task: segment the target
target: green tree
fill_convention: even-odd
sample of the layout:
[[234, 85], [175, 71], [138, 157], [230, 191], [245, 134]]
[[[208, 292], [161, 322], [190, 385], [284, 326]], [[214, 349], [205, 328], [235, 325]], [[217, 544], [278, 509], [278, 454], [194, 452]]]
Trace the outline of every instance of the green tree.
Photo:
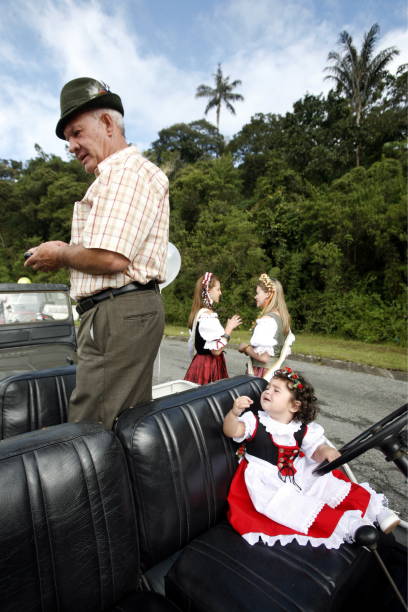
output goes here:
[[213, 88], [207, 85], [199, 85], [196, 92], [196, 97], [203, 97], [210, 98], [205, 110], [206, 115], [210, 109], [215, 108], [216, 110], [216, 121], [217, 129], [219, 129], [219, 122], [221, 106], [223, 103], [232, 114], [236, 114], [231, 102], [243, 101], [244, 97], [240, 94], [234, 93], [233, 90], [242, 83], [239, 79], [229, 83], [230, 76], [224, 77], [221, 68], [221, 64], [218, 64], [217, 72], [213, 75], [215, 80], [215, 87]]
[[193, 229], [201, 213], [208, 205], [211, 200], [226, 201], [237, 206], [241, 199], [241, 184], [238, 170], [234, 167], [231, 155], [226, 155], [214, 160], [202, 160], [194, 164], [188, 165], [181, 169], [171, 186], [170, 191], [172, 214], [176, 213], [179, 220], [189, 232]]
[[301, 268], [303, 264], [303, 255], [307, 247], [307, 236], [302, 232], [303, 214], [303, 208], [309, 199], [312, 203], [316, 190], [296, 172], [289, 167], [285, 160], [281, 159], [277, 154], [272, 153], [268, 162], [265, 174], [258, 179], [253, 199], [253, 205], [251, 211], [256, 228], [259, 244], [263, 248], [271, 263], [276, 269], [275, 275], [279, 277], [285, 288], [288, 286], [292, 295], [299, 291], [301, 284]]
[[[408, 90], [408, 64], [403, 64], [396, 70], [396, 75], [388, 74], [386, 80], [386, 85], [381, 101], [372, 108], [365, 118], [360, 131], [360, 137], [364, 147], [364, 154], [366, 165], [379, 161], [382, 153], [397, 148], [405, 149], [405, 143], [408, 135], [407, 114]], [[402, 154], [403, 160], [407, 161], [406, 154]]]
[[69, 240], [73, 205], [76, 200], [80, 200], [85, 193], [92, 177], [86, 174], [77, 160], [66, 162], [57, 156], [44, 154], [42, 151], [39, 156], [29, 161], [27, 167], [17, 184], [15, 189], [19, 204], [18, 209], [13, 213], [20, 228], [20, 235], [40, 237], [41, 241], [45, 241], [54, 239]]
[[352, 127], [348, 109], [345, 100], [331, 90], [327, 97], [306, 94], [303, 98], [294, 103], [292, 112], [286, 114], [282, 122], [283, 138], [284, 146], [283, 150], [285, 158], [290, 167], [314, 184], [330, 183], [334, 178], [338, 178], [347, 171], [353, 167], [353, 138]]
[[183, 251], [184, 265], [179, 285], [184, 287], [182, 295], [186, 297], [186, 316], [191, 306], [191, 298], [196, 279], [206, 270], [210, 270], [220, 278], [223, 292], [222, 300], [219, 309], [220, 317], [224, 321], [235, 312], [239, 312], [248, 326], [254, 315], [253, 297], [256, 280], [262, 270], [268, 269], [268, 261], [263, 250], [259, 244], [255, 226], [248, 212], [239, 210], [227, 200], [213, 198], [202, 211], [195, 227]]
[[[301, 231], [306, 238], [305, 249], [309, 249], [311, 245], [318, 243], [334, 244], [341, 250], [343, 259], [341, 285], [345, 287], [358, 286], [361, 282], [367, 292], [374, 291], [386, 300], [397, 297], [401, 293], [405, 275], [405, 258], [406, 240], [405, 231], [407, 197], [401, 162], [396, 159], [385, 158], [366, 169], [362, 167], [356, 168], [332, 183], [328, 189], [320, 192], [313, 198], [305, 199], [302, 206]], [[310, 278], [309, 271], [305, 278]]]
[[257, 113], [252, 117], [250, 122], [244, 125], [240, 131], [231, 140], [228, 144], [227, 150], [232, 153], [235, 162], [239, 167], [243, 182], [244, 195], [249, 196], [253, 193], [257, 179], [265, 173], [269, 156], [272, 151], [278, 152], [284, 157], [285, 140], [285, 136], [283, 128], [283, 119], [280, 115]]
[[153, 142], [150, 150], [146, 153], [151, 159], [162, 167], [171, 160], [177, 159], [182, 164], [194, 163], [201, 159], [219, 157], [222, 153], [225, 145], [223, 136], [219, 134], [218, 130], [206, 120], [197, 120], [188, 124], [184, 123], [175, 124], [167, 128], [160, 130], [158, 139]]
[[[325, 78], [334, 80], [340, 93], [344, 94], [349, 103], [351, 112], [354, 118], [357, 130], [357, 134], [366, 111], [380, 97], [385, 84], [385, 78], [387, 74], [386, 67], [389, 63], [399, 52], [395, 47], [390, 47], [381, 51], [374, 57], [374, 51], [380, 29], [378, 24], [373, 24], [368, 32], [364, 36], [360, 52], [355, 48], [351, 35], [346, 31], [340, 32], [339, 43], [343, 52], [331, 51], [328, 56], [328, 60], [334, 63], [324, 69], [329, 73]], [[356, 147], [356, 166], [360, 165], [360, 141], [357, 135]]]
[[23, 165], [21, 161], [12, 160], [0, 159], [0, 181], [6, 180], [15, 181], [20, 177], [23, 170]]
[[399, 66], [395, 76], [388, 73], [388, 78], [387, 87], [388, 85], [387, 99], [392, 106], [401, 108], [406, 110], [408, 102], [408, 62]]
[[[2, 204], [0, 211], [0, 255], [4, 264], [0, 272], [3, 281], [16, 281], [19, 276], [27, 275], [27, 270], [23, 266], [23, 253], [30, 247], [44, 241], [56, 239], [69, 240], [73, 203], [82, 198], [92, 178], [86, 174], [77, 160], [66, 162], [57, 156], [46, 154], [37, 144], [36, 149], [37, 157], [28, 161], [24, 166], [18, 162], [4, 163], [0, 183], [0, 197]], [[35, 272], [32, 280], [47, 282], [61, 280], [67, 281], [68, 277], [67, 270], [54, 274]]]

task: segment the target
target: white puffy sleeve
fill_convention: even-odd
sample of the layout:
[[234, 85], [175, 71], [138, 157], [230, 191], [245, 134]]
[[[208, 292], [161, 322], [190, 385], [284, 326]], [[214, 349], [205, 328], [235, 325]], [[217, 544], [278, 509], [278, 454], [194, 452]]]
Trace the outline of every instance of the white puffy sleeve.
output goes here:
[[274, 348], [277, 344], [276, 334], [278, 329], [276, 321], [273, 317], [265, 316], [258, 319], [251, 338], [250, 343], [256, 353], [261, 354], [265, 352], [269, 353], [270, 356], [274, 356]]
[[244, 423], [245, 427], [245, 432], [243, 436], [238, 438], [232, 438], [235, 442], [239, 443], [251, 437], [255, 431], [256, 425], [256, 417], [252, 411], [245, 411], [238, 419], [239, 421]]
[[224, 334], [224, 329], [222, 326], [216, 313], [205, 313], [200, 318], [198, 322], [199, 332], [202, 337], [205, 341], [204, 348], [210, 350], [218, 350], [224, 347], [227, 343], [227, 339], [221, 336]]
[[324, 430], [322, 426], [315, 422], [307, 424], [307, 431], [302, 442], [301, 449], [309, 459], [311, 457], [317, 448], [317, 447], [323, 444], [327, 444], [327, 440], [324, 434]]

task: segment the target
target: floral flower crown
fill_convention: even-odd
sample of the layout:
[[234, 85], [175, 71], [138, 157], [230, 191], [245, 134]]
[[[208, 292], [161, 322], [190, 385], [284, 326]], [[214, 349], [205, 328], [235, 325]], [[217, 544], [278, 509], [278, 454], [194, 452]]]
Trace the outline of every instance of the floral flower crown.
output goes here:
[[283, 378], [287, 379], [291, 384], [291, 389], [295, 389], [297, 391], [303, 391], [305, 387], [301, 381], [299, 375], [290, 368], [289, 367], [285, 367], [274, 372], [274, 377]]

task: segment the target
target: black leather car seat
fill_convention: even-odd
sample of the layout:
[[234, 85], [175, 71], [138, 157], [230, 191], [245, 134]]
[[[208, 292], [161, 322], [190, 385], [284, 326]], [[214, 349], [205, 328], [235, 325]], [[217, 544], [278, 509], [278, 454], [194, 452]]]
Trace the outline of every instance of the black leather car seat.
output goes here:
[[6, 438], [45, 427], [66, 422], [69, 400], [76, 381], [76, 366], [67, 366], [67, 367], [36, 371], [8, 377], [0, 381], [0, 439]]
[[64, 424], [0, 441], [0, 608], [2, 612], [137, 612], [175, 610], [173, 606], [160, 595], [138, 591], [140, 579], [138, 541], [133, 501], [123, 449], [114, 434], [97, 425]]
[[355, 546], [344, 545], [338, 551], [299, 545], [295, 542], [285, 546], [250, 545], [230, 527], [225, 518], [227, 492], [237, 464], [236, 445], [222, 434], [222, 422], [237, 395], [249, 395], [254, 401], [254, 407], [258, 407], [260, 394], [267, 384], [263, 379], [247, 376], [238, 376], [159, 399], [123, 412], [116, 423], [116, 432], [126, 450], [135, 497], [140, 538], [141, 566], [149, 578], [153, 568], [170, 559], [165, 585], [165, 594], [182, 609], [191, 612], [249, 612], [296, 611], [325, 612], [345, 609], [343, 605], [371, 561], [369, 553]]

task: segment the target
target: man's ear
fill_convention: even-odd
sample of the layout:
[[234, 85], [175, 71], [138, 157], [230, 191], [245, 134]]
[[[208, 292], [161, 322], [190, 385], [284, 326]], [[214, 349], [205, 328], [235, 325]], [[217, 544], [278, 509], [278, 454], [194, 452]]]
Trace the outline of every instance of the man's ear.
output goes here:
[[102, 122], [109, 136], [111, 136], [113, 132], [114, 123], [112, 118], [108, 113], [104, 113], [99, 117]]

